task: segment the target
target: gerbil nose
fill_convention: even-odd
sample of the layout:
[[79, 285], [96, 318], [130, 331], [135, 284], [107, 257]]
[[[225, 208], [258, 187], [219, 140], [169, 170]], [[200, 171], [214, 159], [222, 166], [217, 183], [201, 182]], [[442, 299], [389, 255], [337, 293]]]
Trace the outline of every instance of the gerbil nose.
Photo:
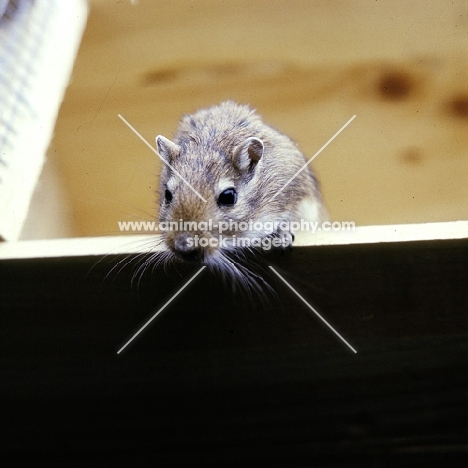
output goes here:
[[195, 244], [194, 239], [187, 233], [181, 233], [177, 234], [174, 240], [174, 249], [177, 254], [182, 258], [187, 261], [191, 261], [196, 262], [201, 260], [202, 256], [202, 251], [201, 247]]

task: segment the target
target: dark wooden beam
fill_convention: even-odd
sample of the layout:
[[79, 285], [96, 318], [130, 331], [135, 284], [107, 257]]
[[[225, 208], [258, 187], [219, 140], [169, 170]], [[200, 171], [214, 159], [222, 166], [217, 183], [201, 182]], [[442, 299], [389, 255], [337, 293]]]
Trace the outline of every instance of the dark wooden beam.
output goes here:
[[[290, 254], [267, 256], [261, 273], [272, 289], [265, 297], [237, 293], [206, 269], [119, 355], [117, 351], [197, 270], [197, 266], [147, 270], [139, 279], [134, 270], [145, 261], [136, 254], [105, 254], [105, 240], [93, 255], [84, 249], [69, 256], [49, 255], [13, 255], [14, 246], [2, 245], [0, 267], [1, 300], [0, 326], [1, 458], [24, 465], [40, 460], [65, 466], [86, 466], [101, 462], [135, 464], [151, 460], [162, 466], [304, 466], [338, 467], [361, 466], [460, 466], [467, 460], [468, 330], [468, 236], [451, 234], [445, 238], [362, 243], [296, 246]], [[357, 355], [339, 340], [267, 266], [272, 265], [357, 351]], [[73, 246], [90, 240], [56, 241], [55, 253]]]

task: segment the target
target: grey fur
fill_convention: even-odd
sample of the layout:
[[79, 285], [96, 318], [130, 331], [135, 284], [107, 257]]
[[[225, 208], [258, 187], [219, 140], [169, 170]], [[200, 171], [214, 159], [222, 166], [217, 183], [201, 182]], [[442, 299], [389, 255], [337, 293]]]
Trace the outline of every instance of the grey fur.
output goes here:
[[[204, 203], [190, 188], [165, 165], [162, 171], [160, 181], [160, 221], [205, 221], [212, 219], [213, 223], [230, 219], [234, 221], [263, 220], [292, 221], [299, 220], [301, 203], [308, 199], [318, 206], [317, 214], [310, 221], [320, 221], [325, 216], [317, 179], [307, 166], [275, 199], [271, 199], [305, 163], [306, 159], [291, 139], [264, 123], [256, 112], [246, 105], [240, 105], [232, 101], [226, 101], [216, 106], [201, 110], [182, 118], [173, 143], [163, 137], [157, 136], [157, 146], [162, 157], [208, 201]], [[197, 259], [222, 270], [232, 269], [233, 265], [227, 266], [223, 248], [206, 247], [199, 252]], [[218, 183], [222, 180], [231, 182], [238, 195], [237, 203], [231, 206], [218, 206], [217, 200], [221, 190]], [[180, 252], [181, 239], [187, 239], [187, 233], [169, 231], [163, 234], [163, 240], [169, 250], [184, 257], [184, 251]], [[254, 233], [236, 232], [223, 232], [225, 236], [248, 236]], [[219, 236], [217, 231], [190, 233], [212, 237]], [[172, 193], [171, 203], [165, 201], [166, 189]], [[290, 235], [292, 240], [292, 233], [277, 232], [276, 235]]]

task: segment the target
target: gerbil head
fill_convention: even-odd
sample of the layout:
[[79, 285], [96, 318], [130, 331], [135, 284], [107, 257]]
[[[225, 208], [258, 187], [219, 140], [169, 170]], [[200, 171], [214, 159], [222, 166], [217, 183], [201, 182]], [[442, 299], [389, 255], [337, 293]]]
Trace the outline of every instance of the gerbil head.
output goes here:
[[[257, 114], [247, 106], [228, 101], [214, 107], [183, 117], [173, 142], [162, 136], [156, 136], [157, 149], [164, 162], [160, 180], [160, 224], [163, 240], [172, 258], [200, 262], [231, 276], [237, 277], [241, 274], [238, 259], [246, 254], [246, 249], [239, 248], [239, 239], [263, 238], [273, 233], [259, 230], [246, 223], [262, 222], [290, 214], [291, 192], [270, 202], [274, 193], [282, 187], [289, 176], [287, 171], [292, 173], [303, 164], [303, 158], [291, 140], [265, 125]], [[292, 156], [286, 160], [276, 157], [277, 153]], [[296, 195], [306, 188], [296, 189]], [[295, 180], [289, 189], [294, 189]]]

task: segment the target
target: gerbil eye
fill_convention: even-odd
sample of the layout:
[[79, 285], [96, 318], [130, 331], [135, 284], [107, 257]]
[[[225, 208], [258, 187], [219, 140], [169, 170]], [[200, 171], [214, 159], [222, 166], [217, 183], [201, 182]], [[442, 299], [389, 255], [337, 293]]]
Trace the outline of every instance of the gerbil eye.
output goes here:
[[165, 191], [165, 199], [167, 203], [170, 203], [172, 201], [173, 197], [172, 193], [167, 188]]
[[234, 188], [230, 188], [225, 190], [219, 195], [218, 200], [218, 204], [224, 206], [234, 205], [237, 201], [237, 193], [235, 189]]

